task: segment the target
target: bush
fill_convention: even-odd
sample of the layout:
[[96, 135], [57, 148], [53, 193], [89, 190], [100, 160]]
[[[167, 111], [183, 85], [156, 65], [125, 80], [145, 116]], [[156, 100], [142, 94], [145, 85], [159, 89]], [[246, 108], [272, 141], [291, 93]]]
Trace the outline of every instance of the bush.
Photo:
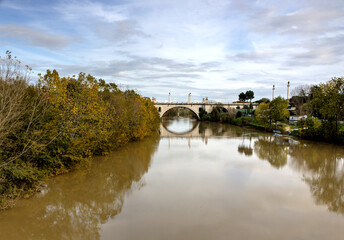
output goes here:
[[238, 118], [242, 117], [242, 113], [243, 112], [239, 111], [237, 112], [235, 117]]

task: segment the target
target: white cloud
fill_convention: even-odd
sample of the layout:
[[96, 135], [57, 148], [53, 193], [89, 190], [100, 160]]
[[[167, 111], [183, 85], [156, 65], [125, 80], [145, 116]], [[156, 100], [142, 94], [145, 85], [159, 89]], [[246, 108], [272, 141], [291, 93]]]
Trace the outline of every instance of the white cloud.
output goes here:
[[13, 39], [14, 40], [19, 40], [25, 42], [30, 45], [37, 46], [46, 47], [53, 50], [57, 50], [70, 44], [75, 40], [64, 37], [40, 31], [31, 28], [15, 25], [4, 25], [0, 27], [0, 37]]
[[[23, 52], [36, 52], [31, 56], [27, 54], [23, 56], [24, 60], [49, 68], [57, 68], [64, 74], [70, 74], [82, 71], [138, 89], [143, 94], [149, 96], [157, 96], [159, 101], [165, 100], [168, 92], [181, 97], [191, 91], [194, 96], [235, 101], [240, 91], [251, 89], [256, 92], [256, 98], [270, 97], [272, 84], [276, 85], [276, 94], [284, 95], [286, 82], [290, 80], [293, 85], [324, 82], [335, 76], [343, 76], [344, 32], [344, 12], [342, 0], [335, 0], [325, 3], [320, 0], [296, 0], [281, 2], [269, 0], [262, 1], [222, 0], [195, 0], [171, 1], [165, 0], [127, 1], [61, 1], [51, 6], [42, 6], [50, 21], [41, 21], [43, 12], [38, 13], [30, 8], [25, 12], [25, 5], [14, 0], [10, 3], [11, 11], [17, 11], [23, 19], [2, 26], [14, 25], [26, 29], [27, 37], [18, 37], [19, 33], [5, 31], [7, 37], [19, 39], [28, 46], [21, 46]], [[53, 51], [37, 53], [32, 45], [48, 48]], [[5, 48], [18, 47], [17, 42], [12, 41]], [[29, 25], [31, 29], [49, 29], [41, 33], [29, 30]], [[36, 55], [41, 55], [41, 59], [56, 59], [48, 62], [42, 60]], [[75, 42], [75, 36], [79, 36], [83, 41]], [[9, 6], [9, 2], [4, 1], [4, 6]]]

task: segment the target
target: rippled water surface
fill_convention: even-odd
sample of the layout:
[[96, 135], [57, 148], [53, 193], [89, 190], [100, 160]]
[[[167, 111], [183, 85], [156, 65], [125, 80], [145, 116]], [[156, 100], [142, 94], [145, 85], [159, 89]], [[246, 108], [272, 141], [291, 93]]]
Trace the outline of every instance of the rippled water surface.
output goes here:
[[187, 119], [164, 120], [160, 130], [160, 136], [153, 136], [142, 141], [129, 144], [107, 156], [94, 158], [90, 167], [79, 169], [69, 174], [53, 178], [47, 182], [48, 186], [40, 193], [28, 200], [20, 200], [15, 208], [0, 213], [0, 239], [174, 239], [344, 239], [344, 147], [321, 143], [298, 140], [217, 123], [201, 123]]

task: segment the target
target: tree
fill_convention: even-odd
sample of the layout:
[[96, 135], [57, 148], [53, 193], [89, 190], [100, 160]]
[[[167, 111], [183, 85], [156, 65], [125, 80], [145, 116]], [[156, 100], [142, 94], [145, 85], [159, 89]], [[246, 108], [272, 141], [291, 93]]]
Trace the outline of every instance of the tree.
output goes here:
[[308, 104], [309, 102], [312, 98], [312, 94], [314, 90], [316, 87], [316, 85], [300, 85], [296, 87], [295, 87], [291, 93], [292, 97], [289, 101], [290, 106], [295, 108], [295, 114], [298, 115], [307, 115], [311, 113]]
[[258, 121], [262, 123], [266, 126], [269, 122], [271, 118], [270, 115], [269, 103], [261, 102], [263, 103], [260, 103], [255, 111], [255, 117]]
[[251, 101], [254, 97], [254, 92], [252, 90], [248, 90], [247, 92], [246, 90], [245, 96], [246, 94], [246, 99]]
[[31, 71], [28, 67], [24, 68], [19, 61], [11, 56], [9, 51], [6, 58], [0, 58], [0, 210], [9, 206], [13, 200], [25, 193], [27, 197], [31, 193], [38, 182], [47, 176], [64, 173], [81, 161], [87, 161], [87, 157], [98, 154], [104, 154], [115, 148], [124, 144], [131, 140], [141, 139], [157, 129], [159, 125], [159, 115], [154, 105], [149, 98], [142, 97], [133, 90], [122, 91], [118, 89], [116, 84], [106, 84], [104, 80], [97, 80], [92, 76], [81, 73], [76, 77], [60, 77], [56, 70], [52, 71], [48, 70], [44, 76], [40, 75], [37, 85], [29, 85], [28, 78]]
[[307, 97], [310, 95], [311, 91], [311, 90], [313, 87], [313, 85], [298, 85], [300, 86], [296, 86], [291, 92], [291, 94], [292, 96]]
[[271, 123], [269, 124], [271, 128], [271, 125], [272, 121], [274, 121], [276, 126], [277, 126], [277, 122], [286, 118], [289, 117], [289, 112], [287, 109], [288, 105], [288, 101], [280, 97], [277, 97], [269, 103], [263, 103], [265, 102], [260, 103], [258, 107], [255, 111], [255, 115], [256, 119], [265, 125], [267, 125], [267, 123]]
[[21, 120], [24, 113], [23, 109], [26, 109], [25, 102], [27, 86], [28, 86], [28, 78], [27, 78], [29, 69], [24, 69], [20, 61], [16, 59], [11, 57], [11, 52], [6, 51], [6, 57], [4, 58], [0, 57], [0, 123], [0, 146], [1, 148], [7, 136], [15, 131], [22, 126], [22, 122]]
[[242, 112], [241, 111], [237, 111], [235, 117], [238, 118], [242, 117]]
[[277, 121], [279, 121], [289, 117], [289, 111], [287, 110], [288, 106], [288, 101], [279, 96], [271, 101], [269, 104], [269, 108], [271, 113], [271, 120], [275, 122], [275, 127], [277, 127]]
[[246, 101], [247, 98], [245, 93], [243, 92], [242, 92], [238, 95], [239, 97], [239, 101]]
[[203, 119], [207, 114], [207, 112], [202, 108], [200, 108], [199, 111], [199, 116], [202, 121]]
[[334, 78], [326, 83], [320, 84], [319, 87], [315, 88], [312, 95], [313, 99], [311, 100], [312, 112], [314, 116], [318, 117], [323, 120], [323, 124], [327, 124], [329, 128], [329, 134], [333, 136], [338, 134], [339, 130], [339, 122], [344, 119], [344, 77], [340, 78]]
[[10, 51], [6, 51], [6, 57], [4, 58], [0, 57], [0, 169], [4, 166], [14, 161], [19, 158], [25, 153], [32, 150], [38, 146], [39, 139], [45, 135], [41, 127], [41, 122], [45, 112], [45, 105], [46, 101], [42, 98], [40, 89], [34, 86], [29, 85], [30, 74], [32, 70], [28, 65], [24, 66], [17, 58], [12, 56]]

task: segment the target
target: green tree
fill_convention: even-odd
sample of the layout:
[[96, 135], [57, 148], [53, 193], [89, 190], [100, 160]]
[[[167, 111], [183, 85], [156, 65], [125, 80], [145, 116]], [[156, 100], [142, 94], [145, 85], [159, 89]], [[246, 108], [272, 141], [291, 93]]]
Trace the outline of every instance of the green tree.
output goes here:
[[245, 95], [247, 100], [250, 100], [250, 103], [254, 97], [254, 92], [251, 90], [247, 90], [249, 91], [246, 91]]
[[263, 123], [265, 127], [266, 127], [269, 122], [271, 118], [271, 113], [269, 107], [269, 103], [261, 102], [263, 103], [260, 103], [255, 111], [255, 117], [259, 122]]
[[313, 115], [318, 117], [324, 121], [322, 122], [329, 127], [329, 134], [333, 136], [337, 135], [340, 128], [338, 123], [344, 119], [344, 78], [334, 78], [326, 83], [320, 84], [318, 88], [314, 89], [313, 98], [311, 102]]
[[247, 99], [247, 97], [245, 93], [243, 92], [242, 92], [238, 95], [239, 97], [239, 101], [246, 101]]
[[279, 121], [288, 118], [289, 116], [290, 115], [288, 109], [287, 111], [288, 105], [288, 101], [279, 96], [271, 101], [269, 104], [270, 113], [271, 121], [273, 121], [275, 122], [275, 126], [277, 129], [277, 121]]
[[266, 126], [269, 123], [270, 128], [273, 120], [275, 123], [276, 128], [277, 126], [277, 121], [279, 121], [289, 117], [289, 112], [287, 109], [288, 105], [288, 101], [280, 97], [277, 97], [269, 103], [267, 103], [263, 102], [259, 104], [257, 109], [255, 111], [255, 116], [258, 121], [262, 123]]

